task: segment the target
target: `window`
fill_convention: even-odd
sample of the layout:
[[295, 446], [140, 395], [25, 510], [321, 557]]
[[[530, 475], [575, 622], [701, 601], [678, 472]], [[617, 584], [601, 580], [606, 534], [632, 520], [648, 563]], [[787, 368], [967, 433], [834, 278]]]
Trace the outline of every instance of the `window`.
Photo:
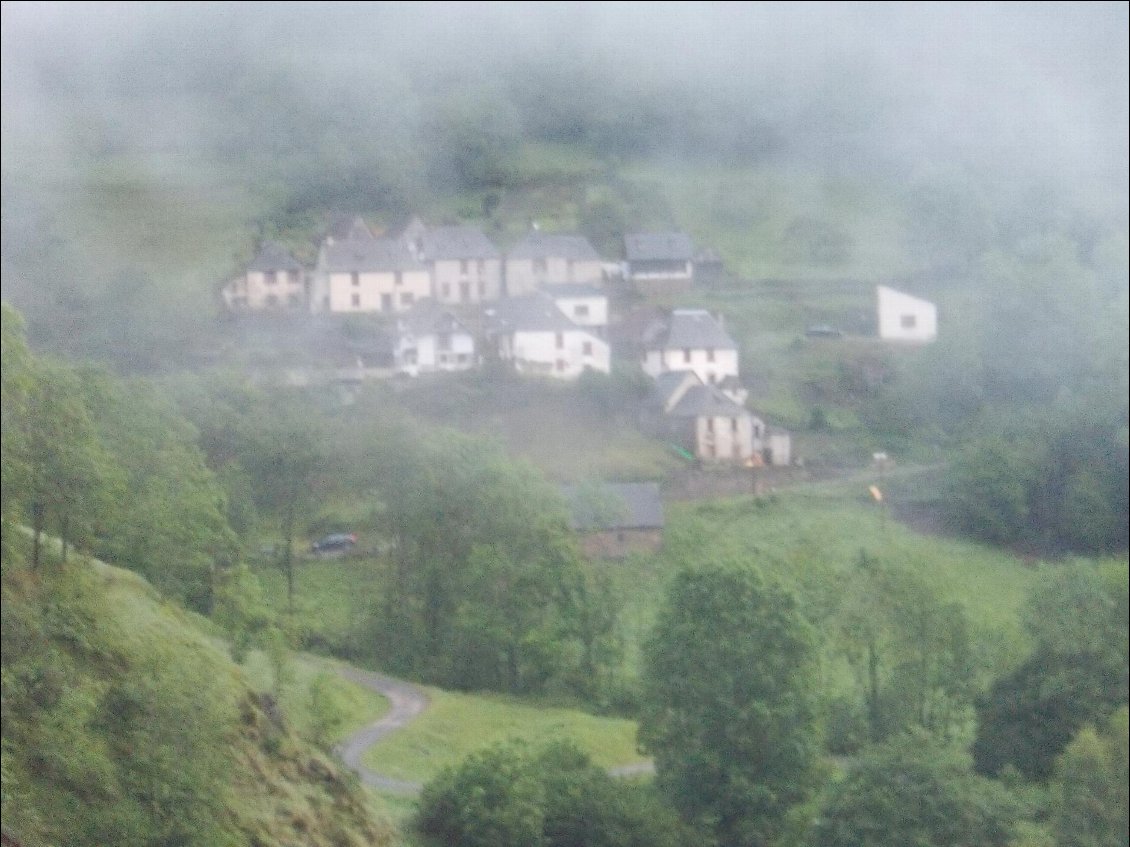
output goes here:
[[547, 271], [547, 262], [545, 258], [541, 258], [532, 260], [532, 269], [535, 274], [544, 275]]
[[469, 261], [463, 258], [460, 262], [460, 274], [464, 275], [468, 274], [469, 268]]
[[566, 272], [568, 281], [572, 282], [574, 278], [574, 264], [573, 260], [569, 259], [566, 262]]
[[906, 329], [912, 329], [916, 328], [916, 316], [912, 314], [901, 315], [900, 322], [901, 328]]
[[290, 285], [295, 285], [299, 284], [299, 275], [297, 271], [287, 271], [287, 280]]
[[592, 342], [583, 342], [582, 349], [583, 355], [592, 357], [593, 353]]
[[403, 284], [403, 273], [400, 271], [396, 271], [394, 274], [394, 285], [399, 286]]
[[706, 418], [706, 429], [709, 434], [714, 432], [714, 418]]
[[443, 298], [449, 298], [451, 289], [449, 283], [443, 283], [441, 287], [441, 293]]
[[271, 294], [266, 296], [266, 305], [269, 307], [276, 307], [278, 304], [278, 298], [273, 294]]
[[381, 294], [381, 311], [388, 312], [392, 310], [392, 294]]
[[351, 276], [351, 285], [355, 287], [359, 286], [359, 272], [352, 272], [350, 276]]
[[734, 434], [737, 434], [739, 430], [739, 420], [735, 417], [732, 421], [732, 430]]
[[574, 307], [574, 315], [578, 318], [588, 318], [590, 311], [588, 305], [583, 304], [579, 304]]
[[403, 292], [400, 297], [400, 301], [403, 306], [409, 306], [413, 305], [414, 301], [414, 294], [410, 292]]
[[468, 302], [470, 299], [470, 286], [468, 282], [459, 282], [460, 296], [460, 302]]
[[353, 293], [351, 296], [351, 306], [354, 308], [359, 308], [361, 300], [359, 293]]
[[556, 345], [557, 349], [564, 349], [564, 337], [563, 333], [557, 332], [555, 336]]
[[684, 348], [683, 355], [684, 353], [684, 363], [691, 363], [691, 350], [688, 348]]
[[451, 350], [451, 335], [448, 333], [442, 333], [437, 336], [437, 346], [439, 350], [446, 351]]
[[708, 348], [706, 352], [707, 361], [713, 363], [715, 360], [715, 350], [712, 348]]
[[564, 360], [558, 359], [555, 364], [556, 370], [559, 372], [565, 372], [565, 364]]

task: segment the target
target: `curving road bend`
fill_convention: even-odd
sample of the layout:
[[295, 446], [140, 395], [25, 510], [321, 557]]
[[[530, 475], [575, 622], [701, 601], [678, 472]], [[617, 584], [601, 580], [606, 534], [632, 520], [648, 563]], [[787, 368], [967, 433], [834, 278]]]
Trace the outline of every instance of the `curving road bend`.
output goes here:
[[395, 779], [377, 773], [366, 767], [361, 760], [365, 751], [379, 740], [407, 725], [426, 709], [429, 702], [427, 697], [417, 686], [388, 676], [351, 667], [339, 667], [339, 674], [351, 681], [364, 686], [386, 697], [390, 703], [390, 710], [381, 719], [349, 736], [338, 748], [343, 762], [357, 772], [363, 784], [387, 792], [406, 795], [416, 795], [422, 790], [422, 783]]
[[[390, 711], [381, 719], [349, 736], [337, 749], [344, 763], [356, 772], [365, 785], [391, 793], [412, 796], [419, 794], [423, 783], [395, 779], [377, 773], [366, 767], [361, 760], [366, 750], [384, 737], [406, 726], [423, 712], [430, 705], [427, 696], [416, 685], [381, 674], [352, 667], [338, 667], [338, 673], [348, 680], [366, 687], [386, 697], [390, 703]], [[654, 773], [654, 764], [649, 761], [609, 768], [610, 775], [618, 777], [630, 777]]]

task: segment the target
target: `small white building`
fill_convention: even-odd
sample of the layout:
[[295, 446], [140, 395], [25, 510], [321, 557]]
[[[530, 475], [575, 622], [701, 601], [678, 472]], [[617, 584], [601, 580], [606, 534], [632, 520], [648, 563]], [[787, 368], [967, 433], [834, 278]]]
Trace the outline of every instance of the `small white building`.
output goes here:
[[656, 322], [646, 329], [643, 336], [643, 357], [641, 365], [645, 373], [654, 378], [664, 373], [682, 371], [693, 371], [705, 385], [732, 385], [739, 378], [739, 359], [737, 345], [724, 329], [721, 323], [708, 312], [700, 309], [675, 309], [667, 319]]
[[429, 298], [418, 303], [408, 312], [397, 319], [393, 345], [394, 372], [414, 376], [429, 373], [462, 371], [474, 368], [478, 363], [474, 335], [449, 311], [445, 310]]
[[576, 325], [591, 330], [604, 339], [609, 321], [609, 301], [607, 295], [602, 290], [593, 286], [570, 284], [545, 286], [542, 290], [551, 297], [559, 309]]
[[305, 308], [307, 301], [307, 273], [303, 267], [286, 248], [277, 243], [268, 241], [262, 244], [256, 255], [243, 274], [227, 283], [222, 290], [221, 295], [227, 307], [233, 311], [264, 311]]
[[937, 311], [934, 303], [884, 286], [877, 286], [877, 292], [879, 337], [884, 340], [923, 343], [928, 343], [937, 339]]
[[549, 233], [533, 230], [507, 253], [505, 269], [505, 289], [508, 296], [515, 297], [528, 294], [547, 285], [570, 284], [601, 285], [603, 281], [603, 264], [598, 254], [587, 239], [579, 235]]
[[589, 329], [578, 326], [567, 317], [545, 293], [539, 292], [521, 297], [506, 298], [484, 308], [485, 334], [501, 361], [510, 362], [518, 373], [568, 380], [575, 379], [587, 370], [609, 373], [611, 368], [609, 344]]

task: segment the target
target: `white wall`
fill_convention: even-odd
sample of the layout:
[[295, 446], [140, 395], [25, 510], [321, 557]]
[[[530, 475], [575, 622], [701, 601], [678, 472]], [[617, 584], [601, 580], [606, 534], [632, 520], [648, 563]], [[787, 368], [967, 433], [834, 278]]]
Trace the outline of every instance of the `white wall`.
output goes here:
[[936, 306], [930, 302], [880, 285], [877, 289], [878, 301], [878, 317], [879, 337], [884, 340], [918, 342], [930, 342], [935, 340], [937, 335], [937, 321]]
[[434, 297], [438, 302], [446, 304], [476, 303], [499, 299], [501, 292], [501, 259], [466, 260], [466, 272], [462, 260], [437, 260], [431, 263], [434, 286]]
[[554, 298], [557, 307], [578, 326], [602, 330], [607, 327], [609, 310], [607, 296], [595, 294], [591, 296], [564, 296]]
[[696, 433], [697, 457], [703, 460], [724, 462], [748, 460], [753, 454], [753, 443], [751, 417], [747, 414], [736, 417], [701, 417], [696, 420]]
[[[311, 308], [316, 311], [347, 312], [379, 312], [398, 313], [407, 311], [419, 300], [429, 296], [431, 288], [430, 274], [425, 270], [401, 271], [400, 284], [396, 284], [396, 275], [393, 271], [381, 272], [361, 272], [357, 274], [357, 285], [353, 284], [353, 274], [346, 272], [336, 272], [324, 275], [324, 282], [317, 287], [312, 299]], [[386, 308], [385, 294], [388, 298]]]
[[561, 379], [575, 379], [588, 368], [605, 373], [610, 372], [610, 352], [608, 344], [585, 330], [566, 330], [560, 333], [550, 332], [516, 332], [500, 346], [500, 356], [513, 360], [517, 369], [521, 372], [546, 375]]
[[739, 377], [739, 362], [738, 351], [734, 349], [714, 349], [711, 361], [711, 351], [704, 349], [692, 349], [688, 351], [680, 348], [672, 348], [660, 350], [647, 350], [641, 367], [648, 375], [654, 377], [669, 371], [693, 371], [706, 384], [714, 384], [729, 376]]

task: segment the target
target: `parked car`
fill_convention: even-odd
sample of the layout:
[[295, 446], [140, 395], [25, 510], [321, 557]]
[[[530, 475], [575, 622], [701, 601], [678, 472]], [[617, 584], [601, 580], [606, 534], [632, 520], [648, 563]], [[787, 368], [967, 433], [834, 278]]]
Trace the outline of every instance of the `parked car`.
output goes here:
[[357, 536], [352, 533], [333, 533], [325, 536], [314, 542], [311, 547], [312, 552], [320, 554], [329, 553], [345, 552], [354, 548], [357, 542]]
[[805, 331], [806, 336], [816, 338], [840, 338], [844, 335], [843, 331], [831, 325], [825, 324], [808, 325]]

